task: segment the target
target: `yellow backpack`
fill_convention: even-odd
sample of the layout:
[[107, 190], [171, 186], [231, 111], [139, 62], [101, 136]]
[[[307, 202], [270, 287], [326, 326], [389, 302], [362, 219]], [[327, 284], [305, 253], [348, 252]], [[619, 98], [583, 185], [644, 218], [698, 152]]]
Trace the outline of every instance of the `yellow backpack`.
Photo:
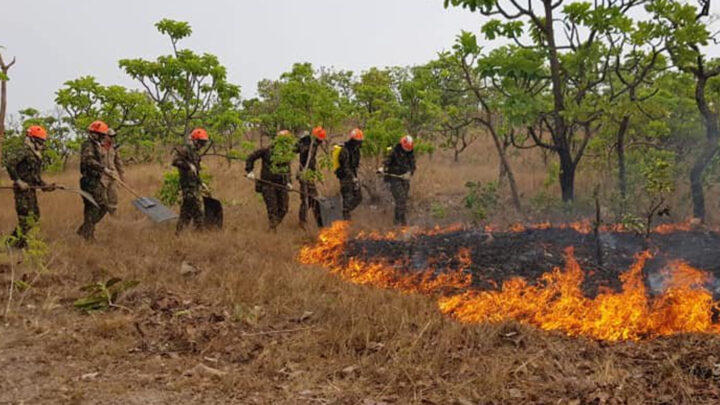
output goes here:
[[337, 171], [340, 167], [340, 154], [342, 150], [342, 146], [340, 145], [334, 145], [332, 151], [331, 155], [332, 159], [332, 163], [333, 171]]

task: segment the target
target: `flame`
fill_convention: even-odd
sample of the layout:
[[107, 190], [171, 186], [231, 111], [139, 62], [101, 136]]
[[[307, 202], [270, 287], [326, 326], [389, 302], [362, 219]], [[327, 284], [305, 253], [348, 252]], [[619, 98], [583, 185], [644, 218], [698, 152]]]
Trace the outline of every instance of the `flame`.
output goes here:
[[[646, 262], [651, 256], [649, 252], [638, 254], [629, 270], [621, 275], [622, 289], [618, 292], [604, 289], [594, 298], [585, 297], [581, 286], [585, 276], [571, 248], [566, 249], [566, 264], [564, 269], [556, 268], [544, 274], [533, 284], [522, 278], [513, 278], [506, 281], [497, 290], [485, 291], [472, 289], [472, 276], [464, 271], [472, 265], [471, 252], [467, 247], [459, 249], [456, 256], [459, 268], [440, 271], [431, 268], [421, 271], [408, 271], [408, 264], [403, 262], [369, 261], [346, 257], [345, 250], [349, 227], [347, 223], [339, 222], [321, 232], [317, 245], [303, 247], [298, 257], [302, 263], [323, 265], [333, 273], [353, 283], [397, 290], [407, 293], [416, 293], [437, 296], [439, 311], [464, 323], [500, 322], [512, 319], [544, 330], [559, 331], [571, 336], [582, 336], [606, 341], [643, 340], [685, 332], [720, 333], [720, 325], [713, 323], [712, 314], [720, 305], [713, 301], [711, 293], [702, 287], [712, 279], [710, 275], [681, 261], [672, 262], [661, 272], [665, 282], [663, 291], [654, 297], [650, 295], [644, 282], [643, 271]], [[587, 229], [580, 225], [568, 224], [572, 229]]]

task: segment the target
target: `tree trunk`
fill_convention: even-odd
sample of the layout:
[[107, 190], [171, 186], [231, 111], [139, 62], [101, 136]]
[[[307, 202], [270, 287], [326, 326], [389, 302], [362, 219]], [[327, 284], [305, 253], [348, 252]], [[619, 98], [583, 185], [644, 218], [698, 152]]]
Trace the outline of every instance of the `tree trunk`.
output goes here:
[[560, 169], [559, 178], [563, 202], [568, 203], [572, 202], [574, 199], [574, 190], [575, 170], [576, 168], [569, 150], [561, 150], [557, 152], [560, 159]]
[[575, 164], [571, 155], [571, 150], [568, 138], [569, 135], [567, 126], [563, 116], [564, 112], [564, 92], [563, 87], [564, 83], [562, 75], [557, 46], [555, 42], [554, 33], [553, 0], [543, 0], [545, 12], [544, 26], [541, 27], [544, 31], [548, 47], [553, 99], [553, 127], [551, 131], [553, 135], [553, 142], [560, 160], [561, 169], [560, 174], [560, 184], [562, 192], [562, 198], [564, 202], [573, 202], [574, 196]]
[[[7, 81], [0, 79], [0, 158], [2, 154], [5, 137], [5, 121], [7, 109]], [[9, 64], [5, 64], [1, 54], [0, 56], [0, 70], [3, 74], [3, 75], [7, 76], [9, 70], [15, 63], [15, 58]]]
[[694, 217], [704, 221], [706, 216], [706, 212], [703, 185], [703, 176], [706, 169], [718, 151], [718, 142], [720, 138], [720, 132], [718, 128], [718, 116], [709, 107], [705, 95], [705, 90], [708, 78], [702, 74], [696, 76], [696, 92], [695, 96], [697, 105], [703, 118], [703, 122], [706, 130], [706, 142], [704, 147], [697, 158], [690, 172], [691, 190]]
[[486, 126], [490, 133], [496, 147], [501, 163], [505, 170], [510, 188], [514, 207], [518, 213], [522, 213], [522, 207], [519, 196], [515, 179], [514, 174], [509, 163], [504, 149], [498, 135], [490, 124]]
[[459, 162], [459, 158], [460, 152], [457, 148], [454, 151], [454, 162], [457, 163]]
[[624, 211], [625, 206], [624, 202], [627, 196], [627, 179], [625, 153], [625, 139], [630, 120], [630, 115], [625, 115], [622, 120], [617, 133], [617, 148], [618, 170], [618, 183], [622, 204], [622, 211]]

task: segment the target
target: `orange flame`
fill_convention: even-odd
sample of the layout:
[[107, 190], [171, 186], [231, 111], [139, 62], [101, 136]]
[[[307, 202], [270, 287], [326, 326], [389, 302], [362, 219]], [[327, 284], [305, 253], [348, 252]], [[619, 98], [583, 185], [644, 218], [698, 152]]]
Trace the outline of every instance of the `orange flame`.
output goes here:
[[299, 258], [302, 263], [323, 265], [333, 273], [353, 283], [399, 290], [408, 293], [433, 294], [447, 294], [437, 299], [440, 311], [462, 322], [476, 323], [514, 320], [546, 330], [560, 331], [571, 336], [581, 336], [610, 341], [649, 339], [683, 332], [720, 333], [720, 325], [712, 322], [712, 311], [719, 306], [712, 298], [712, 294], [702, 287], [711, 279], [709, 274], [680, 261], [671, 262], [662, 272], [666, 281], [664, 292], [651, 298], [644, 283], [643, 270], [645, 263], [651, 256], [648, 252], [638, 254], [635, 262], [628, 271], [620, 276], [623, 289], [619, 292], [604, 290], [594, 298], [585, 297], [582, 290], [584, 273], [574, 256], [572, 247], [566, 250], [566, 265], [564, 270], [557, 268], [541, 276], [534, 286], [521, 278], [513, 278], [504, 282], [498, 291], [469, 290], [473, 277], [463, 271], [472, 264], [469, 248], [461, 248], [455, 256], [461, 268], [439, 273], [431, 268], [418, 272], [408, 272], [406, 262], [366, 261], [355, 258], [344, 260], [345, 246], [348, 236], [348, 223], [337, 223], [322, 232], [316, 245], [302, 248]]

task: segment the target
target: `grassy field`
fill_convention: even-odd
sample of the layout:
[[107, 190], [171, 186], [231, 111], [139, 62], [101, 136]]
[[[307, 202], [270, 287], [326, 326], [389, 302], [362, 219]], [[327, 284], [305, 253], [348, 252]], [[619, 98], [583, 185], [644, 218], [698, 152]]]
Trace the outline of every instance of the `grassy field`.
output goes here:
[[[716, 403], [720, 401], [720, 336], [685, 335], [642, 343], [610, 344], [543, 332], [512, 323], [466, 326], [440, 315], [433, 299], [348, 284], [319, 268], [300, 266], [295, 258], [300, 247], [314, 240], [315, 233], [301, 230], [297, 222], [297, 195], [291, 199], [292, 210], [276, 234], [268, 233], [264, 209], [251, 184], [242, 178], [242, 166], [215, 161], [209, 163], [218, 197], [225, 201], [226, 228], [221, 232], [175, 235], [173, 226], [155, 226], [132, 209], [129, 195], [123, 194], [119, 213], [99, 224], [96, 244], [87, 244], [74, 234], [83, 214], [78, 196], [62, 193], [41, 194], [41, 236], [48, 243], [47, 270], [38, 274], [28, 262], [10, 267], [11, 257], [3, 256], [0, 271], [0, 403], [159, 404], [174, 403], [307, 404], [475, 404], [534, 403], [552, 404], [619, 403], [647, 404]], [[481, 145], [456, 166], [443, 154], [421, 159], [412, 192], [414, 210], [410, 222], [423, 225], [466, 219], [459, 208], [466, 180], [491, 180], [497, 177], [497, 163], [489, 146]], [[122, 296], [111, 311], [83, 314], [73, 308], [73, 302], [84, 294], [79, 288], [114, 277], [139, 281], [139, 285]], [[144, 194], [155, 194], [167, 166], [146, 165], [130, 167], [127, 180]], [[526, 198], [540, 190], [547, 174], [539, 160], [515, 162], [520, 187]], [[364, 204], [356, 214], [356, 228], [388, 228], [392, 220], [390, 207]], [[11, 193], [0, 194], [0, 231], [8, 232], [15, 222]], [[32, 288], [9, 295], [10, 278], [25, 280]], [[76, 169], [48, 179], [74, 185], [77, 181]], [[433, 218], [428, 207], [439, 202], [449, 207], [447, 216]], [[517, 221], [515, 213], [500, 211], [496, 221]], [[182, 263], [190, 263], [198, 272], [181, 274]], [[582, 194], [593, 187], [590, 179], [579, 187]]]

